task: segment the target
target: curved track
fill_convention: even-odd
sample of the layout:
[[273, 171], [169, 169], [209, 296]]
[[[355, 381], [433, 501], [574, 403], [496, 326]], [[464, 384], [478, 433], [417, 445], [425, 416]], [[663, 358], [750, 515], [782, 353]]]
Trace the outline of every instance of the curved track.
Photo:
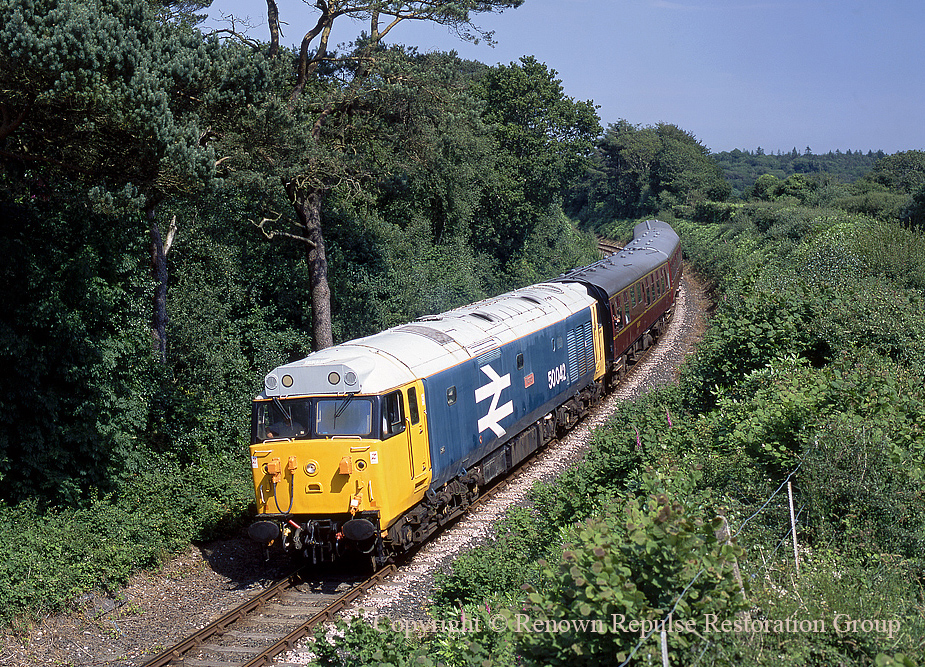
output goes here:
[[608, 239], [598, 238], [598, 248], [600, 255], [602, 258], [618, 252], [622, 249], [622, 246]]

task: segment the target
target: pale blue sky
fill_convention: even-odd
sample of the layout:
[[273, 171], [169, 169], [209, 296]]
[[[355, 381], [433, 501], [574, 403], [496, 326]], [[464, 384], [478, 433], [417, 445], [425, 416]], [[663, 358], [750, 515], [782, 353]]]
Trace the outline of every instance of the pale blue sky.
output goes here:
[[[439, 26], [407, 22], [390, 33], [391, 41], [414, 45], [421, 50], [456, 50], [462, 57], [490, 64], [514, 62], [530, 54], [557, 72], [567, 95], [578, 100], [593, 100], [604, 125], [623, 119], [635, 124], [673, 123], [689, 132], [712, 151], [762, 148], [767, 152], [812, 149], [815, 154], [838, 150], [884, 151], [925, 150], [925, 0], [554, 0], [527, 0], [519, 9], [480, 16], [476, 23], [495, 32], [496, 47], [468, 44]], [[297, 44], [316, 18], [311, 6], [297, 0], [278, 0], [286, 44]], [[265, 0], [216, 0], [210, 11], [213, 17], [222, 12], [251, 17], [253, 37], [268, 39]], [[332, 39], [339, 44], [351, 40], [366, 25], [346, 21]]]

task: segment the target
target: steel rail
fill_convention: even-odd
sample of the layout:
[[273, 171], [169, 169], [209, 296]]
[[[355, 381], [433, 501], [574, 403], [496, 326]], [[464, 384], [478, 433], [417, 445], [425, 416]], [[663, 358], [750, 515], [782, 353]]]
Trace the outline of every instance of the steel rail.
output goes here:
[[[224, 614], [206, 626], [190, 635], [175, 645], [163, 651], [144, 663], [143, 667], [164, 667], [176, 661], [181, 661], [186, 654], [205, 643], [207, 639], [225, 634], [232, 625], [244, 620], [271, 600], [288, 590], [306, 581], [302, 574], [307, 570], [307, 566], [295, 571]], [[266, 665], [272, 658], [293, 645], [297, 641], [305, 636], [317, 625], [321, 622], [332, 619], [335, 614], [395, 571], [395, 566], [389, 564], [336, 598], [321, 610], [277, 642], [260, 650], [260, 654], [245, 664], [253, 666]]]
[[318, 624], [333, 620], [335, 615], [371, 588], [381, 582], [396, 571], [395, 565], [388, 564], [364, 581], [344, 593], [322, 610], [274, 644], [266, 648], [257, 656], [242, 665], [242, 667], [259, 667], [272, 663], [274, 657], [286, 650], [291, 650], [297, 641], [307, 636]]

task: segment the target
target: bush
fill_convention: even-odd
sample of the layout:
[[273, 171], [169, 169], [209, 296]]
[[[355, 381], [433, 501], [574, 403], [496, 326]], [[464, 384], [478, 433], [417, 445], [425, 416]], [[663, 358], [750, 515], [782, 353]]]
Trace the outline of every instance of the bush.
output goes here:
[[156, 566], [170, 553], [194, 540], [211, 538], [241, 524], [246, 518], [252, 492], [239, 464], [240, 458], [214, 460], [208, 468], [184, 468], [168, 463], [152, 463], [145, 471], [124, 484], [121, 493], [104, 495], [91, 500], [86, 507], [43, 510], [32, 500], [14, 506], [0, 506], [0, 539], [6, 546], [5, 556], [0, 563], [0, 617], [6, 623], [63, 611], [78, 596], [92, 590], [112, 591], [126, 582], [134, 570]]
[[[449, 571], [436, 572], [432, 602], [443, 616], [452, 615], [461, 605], [473, 612], [488, 599], [494, 607], [511, 604], [516, 600], [523, 585], [534, 581], [538, 575], [537, 561], [559, 548], [553, 537], [558, 531], [554, 527], [550, 533], [550, 522], [536, 509], [516, 507], [510, 509], [494, 528], [493, 535], [488, 542], [457, 557], [453, 562]], [[518, 567], [511, 567], [511, 562], [518, 563]]]
[[[553, 632], [525, 632], [519, 635], [521, 650], [528, 659], [544, 665], [583, 665], [616, 664], [626, 660], [646, 630], [630, 631], [625, 624], [644, 621], [649, 633], [670, 613], [675, 621], [700, 623], [706, 613], [714, 613], [730, 619], [745, 602], [735, 572], [735, 563], [743, 554], [735, 545], [716, 538], [723, 522], [684, 505], [681, 495], [659, 491], [664, 484], [655, 474], [645, 476], [646, 495], [613, 504], [600, 516], [570, 530], [560, 563], [543, 570], [547, 581], [539, 590], [530, 593], [525, 616], [542, 623], [552, 622]], [[669, 649], [691, 654], [692, 644], [697, 641], [695, 633], [669, 633]], [[637, 660], [658, 655], [657, 641], [641, 642]], [[574, 625], [581, 620], [599, 623], [588, 628]], [[626, 623], [614, 625], [616, 619]]]

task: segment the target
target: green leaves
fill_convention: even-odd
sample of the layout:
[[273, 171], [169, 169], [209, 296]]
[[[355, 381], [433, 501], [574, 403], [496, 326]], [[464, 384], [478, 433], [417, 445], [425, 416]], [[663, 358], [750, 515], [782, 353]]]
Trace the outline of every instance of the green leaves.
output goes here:
[[[4, 102], [5, 112], [22, 118], [21, 124], [3, 128], [9, 132], [8, 152], [39, 164], [45, 169], [83, 180], [104, 179], [111, 188], [130, 182], [152, 197], [209, 186], [217, 157], [205, 137], [208, 124], [216, 134], [223, 131], [222, 120], [233, 114], [232, 104], [246, 102], [265, 78], [254, 64], [243, 61], [241, 48], [205, 40], [187, 25], [161, 20], [156, 5], [136, 0], [105, 0], [96, 4], [82, 0], [36, 0], [28, 4], [0, 1], [0, 81], [15, 93]], [[226, 87], [233, 79], [234, 89]]]
[[608, 126], [602, 138], [598, 141], [593, 169], [586, 174], [568, 206], [570, 212], [579, 216], [583, 223], [596, 227], [608, 224], [615, 218], [625, 219], [651, 215], [660, 210], [686, 217], [690, 216], [695, 205], [706, 200], [723, 201], [731, 190], [720, 169], [709, 156], [709, 151], [690, 133], [666, 122], [644, 128], [622, 120]]
[[503, 260], [518, 255], [538, 222], [563, 195], [566, 189], [582, 172], [589, 162], [593, 141], [600, 132], [599, 120], [592, 102], [577, 102], [565, 95], [555, 72], [531, 57], [523, 57], [519, 64], [500, 65], [482, 72], [478, 79], [476, 91], [484, 103], [483, 120], [491, 129], [496, 148], [495, 179], [482, 194], [480, 209], [473, 228], [476, 246], [483, 251]]
[[[600, 516], [569, 531], [560, 566], [544, 568], [545, 584], [541, 592], [530, 593], [529, 616], [558, 626], [558, 632], [524, 633], [519, 636], [524, 656], [549, 665], [601, 664], [628, 653], [644, 633], [627, 631], [629, 621], [648, 622], [650, 631], [674, 608], [674, 618], [702, 618], [705, 613], [718, 613], [730, 616], [743, 602], [731, 566], [743, 553], [733, 544], [719, 544], [715, 532], [718, 525], [690, 512], [670, 493], [660, 492], [663, 482], [659, 476], [649, 473], [644, 476], [644, 496], [616, 501]], [[577, 619], [597, 620], [601, 627], [595, 632], [581, 632], [575, 624]], [[693, 637], [672, 633], [670, 646], [686, 647]], [[561, 631], [560, 621], [569, 621], [574, 631]], [[643, 648], [642, 656], [653, 652], [654, 642]]]

